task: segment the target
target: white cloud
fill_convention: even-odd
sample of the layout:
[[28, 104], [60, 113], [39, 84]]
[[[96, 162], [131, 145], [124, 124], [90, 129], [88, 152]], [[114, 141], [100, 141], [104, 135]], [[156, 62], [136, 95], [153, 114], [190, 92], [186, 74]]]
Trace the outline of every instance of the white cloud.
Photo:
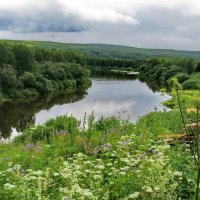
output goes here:
[[[52, 40], [52, 34], [55, 41], [73, 42], [80, 42], [81, 38], [83, 43], [88, 41], [93, 42], [98, 42], [124, 44], [134, 46], [159, 47], [163, 45], [165, 49], [164, 42], [168, 49], [171, 44], [173, 48], [183, 48], [188, 46], [191, 49], [198, 48], [200, 42], [199, 38], [200, 24], [199, 20], [200, 12], [200, 1], [196, 0], [170, 0], [166, 1], [158, 0], [86, 0], [12, 0], [0, 0], [0, 37], [4, 37], [5, 31], [9, 32], [10, 37], [19, 38], [25, 37], [31, 39], [39, 38], [47, 40]], [[162, 43], [155, 39], [161, 39]]]

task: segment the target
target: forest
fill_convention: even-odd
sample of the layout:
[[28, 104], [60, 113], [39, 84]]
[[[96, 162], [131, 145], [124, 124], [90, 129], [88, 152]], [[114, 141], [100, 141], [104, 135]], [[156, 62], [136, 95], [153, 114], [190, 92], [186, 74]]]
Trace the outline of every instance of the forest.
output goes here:
[[138, 78], [143, 81], [147, 83], [153, 89], [159, 90], [161, 87], [172, 88], [172, 80], [174, 77], [178, 79], [179, 83], [183, 84], [183, 89], [200, 89], [200, 81], [198, 72], [200, 71], [200, 63], [190, 58], [161, 58], [157, 57], [159, 58], [155, 58], [144, 60], [131, 60], [115, 59], [111, 58], [107, 59], [99, 58], [101, 59], [87, 59], [88, 64], [90, 67], [91, 73], [96, 76], [111, 75], [113, 70], [126, 71], [135, 72], [139, 72]]
[[16, 40], [0, 40], [3, 42], [5, 41], [12, 44], [23, 44], [34, 47], [38, 48], [53, 49], [65, 50], [77, 52], [84, 54], [86, 58], [94, 58], [92, 59], [107, 58], [123, 59], [132, 60], [143, 60], [160, 57], [187, 58], [191, 58], [195, 60], [199, 60], [200, 56], [200, 51], [189, 51], [165, 49], [154, 49], [138, 48], [134, 47], [117, 45], [105, 44], [83, 44], [67, 43], [38, 41], [20, 40], [22, 41]]
[[84, 56], [78, 53], [69, 51], [64, 51], [53, 49], [43, 49], [30, 47], [26, 45], [19, 44], [15, 44], [1, 43], [0, 46], [0, 99], [3, 101], [7, 99], [18, 99], [26, 97], [37, 96], [43, 94], [49, 93], [62, 92], [85, 89], [89, 87], [91, 83], [89, 76], [91, 75], [86, 65], [86, 60]]

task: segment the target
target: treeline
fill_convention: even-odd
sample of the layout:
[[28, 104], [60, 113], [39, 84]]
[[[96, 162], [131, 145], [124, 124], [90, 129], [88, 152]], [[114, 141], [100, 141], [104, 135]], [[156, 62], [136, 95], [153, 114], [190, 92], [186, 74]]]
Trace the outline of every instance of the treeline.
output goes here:
[[105, 59], [101, 58], [99, 59], [91, 58], [87, 58], [87, 63], [89, 66], [100, 67], [117, 67], [122, 68], [120, 67], [131, 68], [135, 68], [135, 69], [140, 66], [140, 65], [144, 63], [144, 60], [126, 60], [122, 59], [106, 58], [108, 59], [104, 58]]
[[109, 58], [111, 59], [87, 59], [88, 64], [90, 65], [91, 71], [93, 75], [108, 75], [112, 74], [111, 70], [136, 71], [140, 73], [138, 77], [143, 81], [145, 81], [151, 88], [156, 90], [163, 86], [170, 87], [172, 83], [171, 78], [175, 76], [178, 80], [183, 86], [183, 89], [200, 89], [200, 80], [190, 80], [190, 75], [194, 72], [200, 72], [200, 63], [197, 64], [193, 59], [183, 58], [155, 58], [147, 60], [129, 60], [115, 59]]
[[172, 78], [175, 77], [178, 79], [179, 83], [181, 83], [183, 87], [183, 89], [200, 89], [198, 85], [199, 85], [199, 81], [194, 82], [190, 80], [190, 75], [195, 72], [197, 71], [197, 65], [195, 61], [191, 59], [183, 58], [155, 58], [157, 59], [152, 59], [147, 61], [137, 69], [140, 73], [140, 78], [145, 81], [148, 82], [154, 83], [158, 85], [163, 86], [170, 88], [172, 85]]
[[[109, 58], [99, 58], [101, 59], [95, 58], [87, 58], [87, 62], [90, 68], [91, 72], [92, 75], [95, 76], [115, 76], [117, 75], [112, 73], [111, 70], [115, 70], [132, 71], [136, 71], [138, 67], [144, 63], [144, 60], [128, 60]], [[122, 76], [124, 77], [121, 78], [126, 78], [125, 76], [121, 75]], [[118, 75], [118, 79], [120, 74]], [[127, 78], [131, 78], [129, 77], [131, 76], [127, 77]]]
[[91, 83], [89, 76], [90, 75], [89, 71], [86, 66], [86, 60], [84, 56], [75, 52], [57, 50], [55, 49], [45, 49], [33, 48], [25, 45], [17, 44], [12, 45], [7, 43], [1, 43], [0, 46], [0, 99], [5, 99], [22, 98], [32, 96], [37, 96], [40, 94], [44, 94], [52, 92], [66, 92], [66, 90], [74, 90], [82, 88], [87, 88]]

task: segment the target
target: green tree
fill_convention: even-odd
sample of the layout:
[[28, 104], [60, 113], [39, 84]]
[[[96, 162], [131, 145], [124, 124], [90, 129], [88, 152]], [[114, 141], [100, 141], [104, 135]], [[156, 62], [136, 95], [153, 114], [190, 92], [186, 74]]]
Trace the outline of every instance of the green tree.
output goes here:
[[27, 46], [23, 45], [18, 45], [18, 44], [13, 46], [13, 51], [15, 56], [16, 62], [16, 67], [18, 75], [20, 75], [24, 73], [26, 71], [27, 71], [31, 72], [33, 69], [35, 59], [34, 58], [34, 54], [32, 49]]
[[17, 82], [18, 82], [17, 80], [16, 73], [12, 66], [10, 65], [5, 65], [1, 72], [0, 76], [1, 84], [2, 87], [4, 91], [5, 91], [12, 88], [16, 88], [17, 86]]
[[15, 65], [16, 62], [15, 57], [12, 51], [11, 52], [11, 48], [10, 45], [9, 45], [5, 43], [4, 44], [0, 44], [0, 66], [4, 66], [2, 65], [5, 64]]

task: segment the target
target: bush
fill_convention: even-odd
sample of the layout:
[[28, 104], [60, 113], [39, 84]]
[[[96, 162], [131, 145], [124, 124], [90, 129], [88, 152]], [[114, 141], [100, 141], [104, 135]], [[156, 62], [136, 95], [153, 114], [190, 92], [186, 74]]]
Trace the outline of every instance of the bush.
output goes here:
[[189, 80], [191, 79], [188, 80], [184, 82], [183, 81], [182, 87], [184, 90], [188, 90], [192, 89], [197, 90], [195, 89], [200, 89], [200, 85], [199, 81], [195, 80]]
[[45, 140], [48, 142], [49, 142], [54, 135], [59, 134], [57, 135], [73, 134], [78, 131], [79, 123], [75, 118], [71, 117], [64, 116], [60, 116], [55, 119], [52, 119], [48, 121], [43, 125], [36, 126], [35, 128], [31, 128], [27, 130], [26, 131], [26, 132], [15, 139], [16, 141], [20, 141], [24, 142], [24, 140], [30, 140], [35, 143], [38, 141]]
[[180, 73], [176, 75], [176, 77], [179, 83], [181, 84], [189, 79], [190, 77], [188, 74], [184, 73]]
[[5, 65], [1, 72], [0, 77], [1, 82], [1, 86], [2, 86], [4, 91], [6, 92], [8, 89], [12, 88], [16, 88], [18, 80], [17, 82], [17, 80], [16, 73], [12, 66], [10, 65]]
[[23, 74], [24, 75], [20, 77], [20, 79], [24, 85], [24, 87], [32, 88], [30, 87], [34, 88], [36, 85], [36, 80], [35, 76], [31, 73], [30, 72], [26, 72]]

